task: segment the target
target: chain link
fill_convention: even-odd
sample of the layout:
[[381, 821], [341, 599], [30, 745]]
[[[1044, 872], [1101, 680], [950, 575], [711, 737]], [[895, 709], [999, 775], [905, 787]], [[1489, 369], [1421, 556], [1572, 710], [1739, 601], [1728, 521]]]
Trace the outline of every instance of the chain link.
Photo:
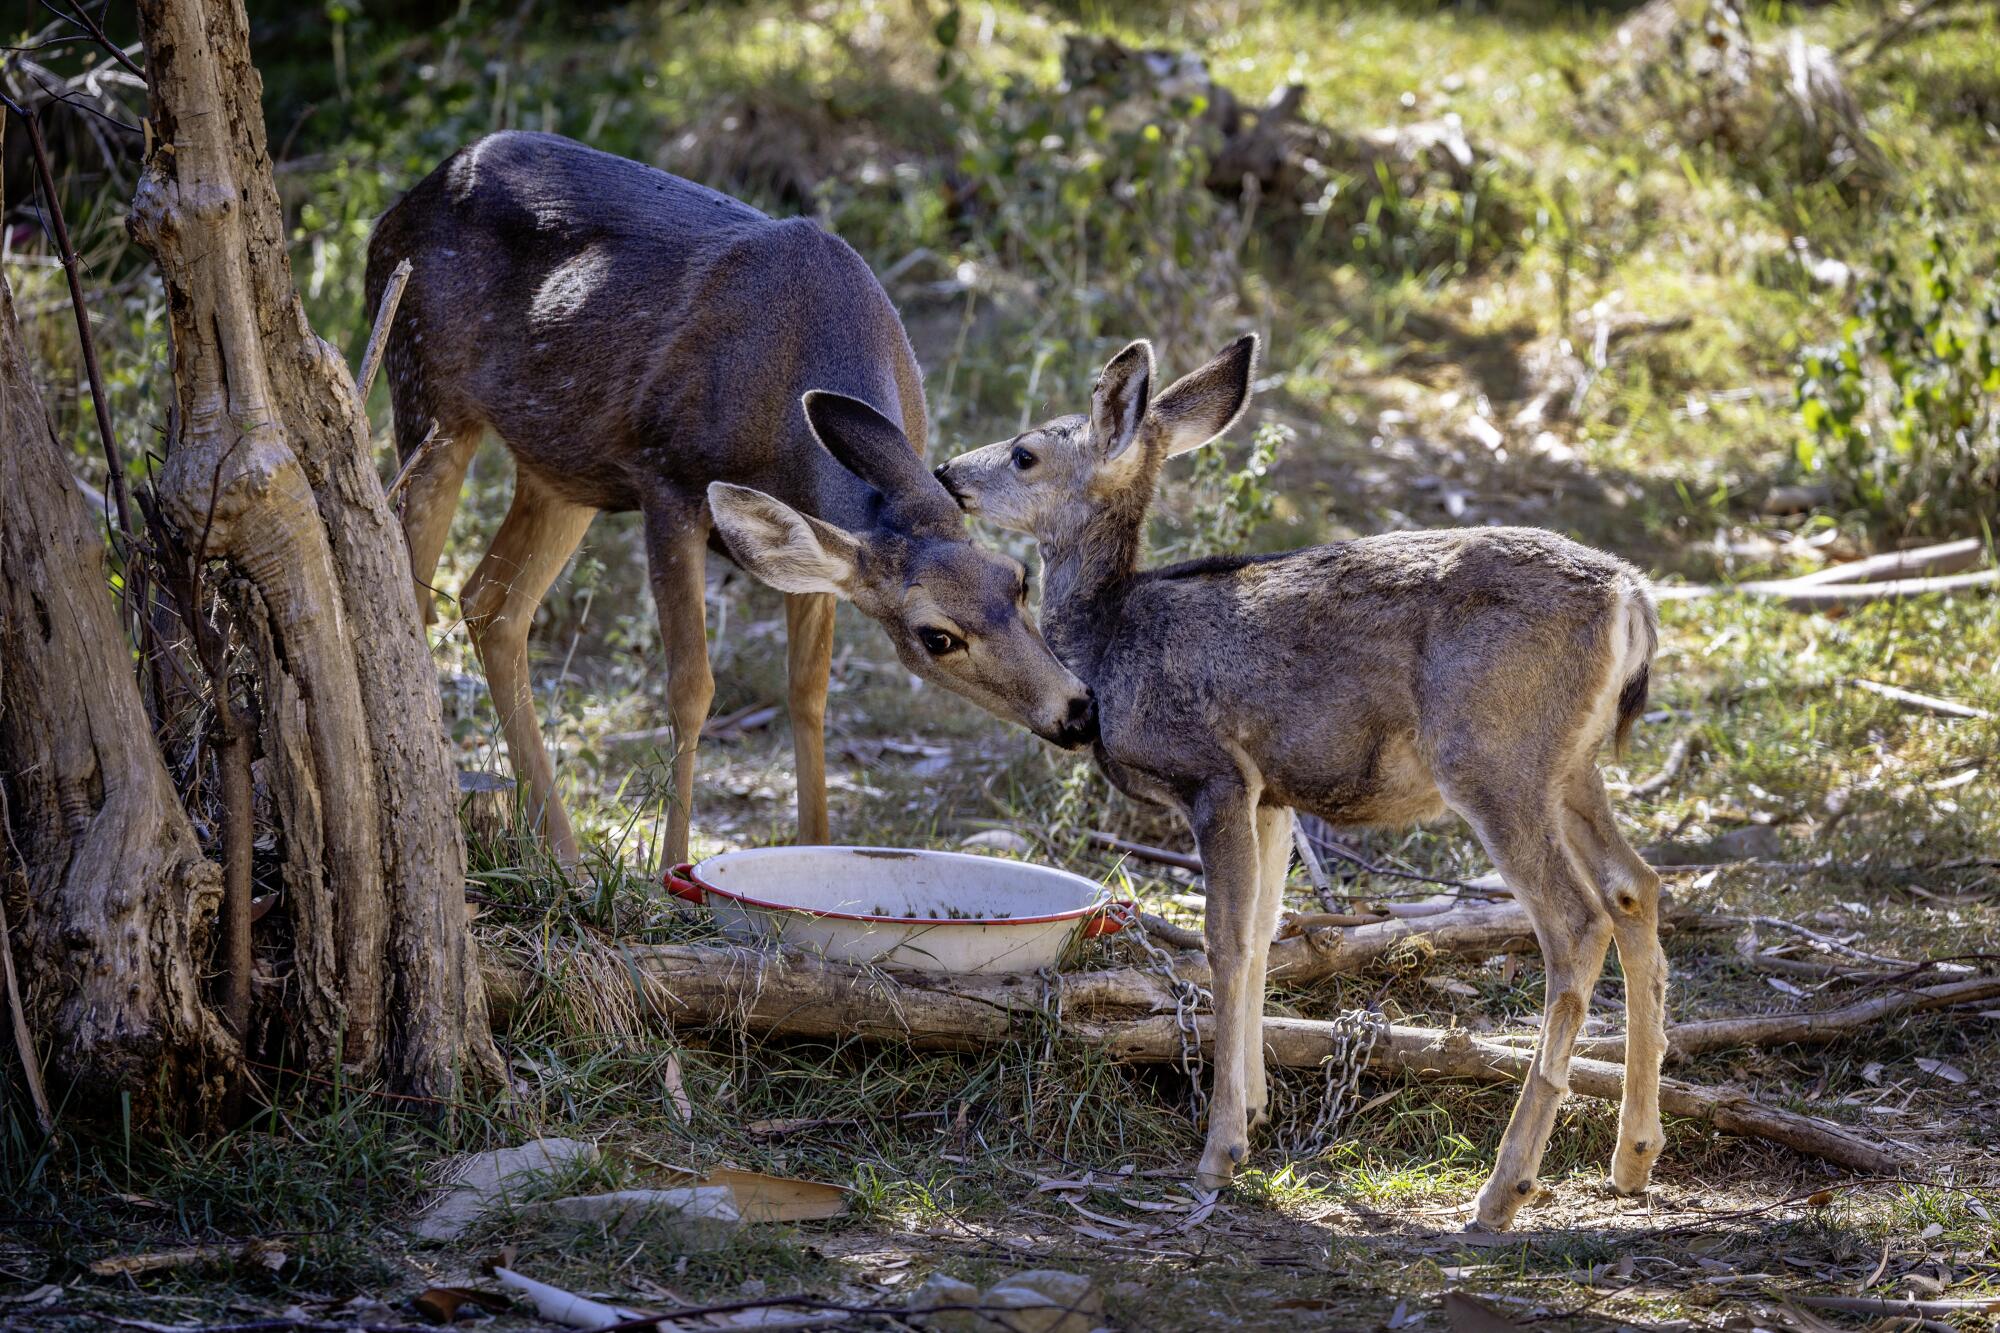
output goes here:
[[1389, 1024], [1382, 1014], [1363, 1009], [1351, 1009], [1336, 1015], [1331, 1024], [1334, 1029], [1332, 1048], [1321, 1063], [1325, 1082], [1319, 1110], [1309, 1129], [1289, 1146], [1292, 1154], [1306, 1159], [1317, 1157], [1331, 1147], [1358, 1096], [1359, 1078]]
[[1180, 1042], [1176, 1066], [1188, 1080], [1191, 1117], [1196, 1125], [1203, 1124], [1207, 1118], [1209, 1099], [1205, 1079], [1205, 1063], [1200, 1044], [1198, 1018], [1201, 1011], [1213, 1011], [1213, 998], [1211, 992], [1179, 974], [1176, 969], [1174, 956], [1154, 942], [1141, 921], [1137, 904], [1125, 903], [1120, 909], [1126, 928], [1148, 956], [1150, 966], [1162, 979], [1174, 1001], [1174, 1016]]

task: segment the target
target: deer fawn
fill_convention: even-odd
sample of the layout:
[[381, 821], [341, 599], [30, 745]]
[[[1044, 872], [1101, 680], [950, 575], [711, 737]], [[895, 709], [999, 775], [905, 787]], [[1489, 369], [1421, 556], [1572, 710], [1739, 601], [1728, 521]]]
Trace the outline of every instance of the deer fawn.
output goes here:
[[1656, 932], [1660, 880], [1619, 833], [1593, 756], [1610, 733], [1622, 742], [1645, 698], [1657, 621], [1647, 583], [1624, 562], [1539, 529], [1472, 529], [1388, 534], [1266, 557], [1207, 559], [1150, 571], [1138, 569], [1148, 509], [1163, 462], [1219, 436], [1238, 418], [1248, 398], [1257, 340], [1247, 336], [1155, 397], [1151, 346], [1134, 342], [1103, 368], [1088, 415], [1063, 417], [951, 460], [937, 474], [968, 512], [1038, 539], [1045, 573], [1044, 630], [1060, 658], [1095, 688], [1101, 725], [1095, 757], [1120, 790], [1180, 810], [1196, 836], [1208, 890], [1206, 941], [1215, 991], [1215, 1091], [1199, 1179], [1209, 1189], [1228, 1181], [1267, 1105], [1261, 1037], [1265, 968], [1289, 859], [1294, 808], [1347, 825], [1405, 825], [1452, 809], [1467, 820], [1533, 920], [1546, 965], [1546, 1002], [1536, 1059], [1477, 1204], [1474, 1226], [1503, 1229], [1536, 1191], [1536, 1175], [1608, 943], [1615, 940], [1626, 975], [1628, 1026], [1625, 1089], [1611, 1181], [1619, 1191], [1642, 1192], [1662, 1148], [1657, 1079], [1664, 1042], [1665, 961]]
[[370, 240], [366, 287], [371, 318], [393, 266], [408, 257], [414, 268], [385, 356], [399, 453], [415, 462], [403, 514], [420, 615], [432, 620], [430, 587], [469, 463], [484, 429], [501, 438], [517, 463], [512, 506], [460, 602], [531, 810], [560, 861], [575, 863], [579, 848], [557, 796], [531, 693], [526, 641], [534, 611], [599, 510], [640, 510], [666, 659], [669, 712], [676, 738], [669, 860], [687, 859], [696, 739], [713, 697], [704, 619], [704, 564], [713, 522], [737, 556], [786, 594], [789, 688], [802, 841], [827, 840], [823, 728], [836, 598], [847, 598], [884, 627], [906, 667], [1057, 743], [1074, 747], [1094, 738], [1094, 711], [1087, 689], [1055, 659], [1025, 610], [1022, 566], [970, 542], [958, 507], [921, 463], [927, 426], [920, 372], [893, 304], [858, 254], [808, 219], [777, 221], [714, 191], [554, 135], [494, 133], [455, 153], [386, 213]]

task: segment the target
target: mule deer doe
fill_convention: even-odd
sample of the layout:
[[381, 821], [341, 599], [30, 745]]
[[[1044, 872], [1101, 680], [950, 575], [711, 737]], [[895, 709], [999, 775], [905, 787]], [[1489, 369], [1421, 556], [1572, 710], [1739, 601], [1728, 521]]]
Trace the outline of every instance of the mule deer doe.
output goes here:
[[639, 510], [666, 659], [670, 718], [676, 738], [668, 860], [687, 859], [696, 739], [713, 697], [704, 619], [704, 561], [713, 522], [746, 565], [786, 594], [789, 687], [802, 841], [827, 840], [823, 729], [836, 597], [846, 597], [885, 628], [908, 669], [1067, 747], [1094, 737], [1094, 711], [1085, 687], [1056, 661], [1025, 610], [1022, 567], [970, 542], [958, 507], [921, 463], [927, 424], [920, 374], [898, 314], [857, 253], [807, 219], [777, 221], [720, 193], [557, 136], [507, 131], [478, 140], [450, 157], [385, 214], [371, 238], [366, 278], [370, 318], [399, 259], [414, 265], [386, 355], [399, 454], [415, 462], [403, 513], [420, 614], [430, 622], [432, 580], [471, 457], [485, 428], [502, 439], [517, 464], [512, 506], [460, 602], [531, 810], [561, 862], [579, 859], [534, 711], [526, 636], [536, 608], [599, 511]]
[[1503, 1229], [1530, 1196], [1608, 943], [1615, 938], [1625, 973], [1629, 1024], [1624, 1096], [1611, 1180], [1621, 1192], [1642, 1192], [1662, 1146], [1657, 1084], [1664, 1041], [1665, 961], [1657, 938], [1658, 877], [1619, 834], [1593, 757], [1608, 733], [1622, 741], [1644, 701], [1657, 627], [1645, 580], [1626, 563], [1539, 529], [1476, 529], [1394, 533], [1265, 557], [1207, 559], [1143, 572], [1138, 567], [1148, 509], [1163, 462], [1219, 436], [1238, 418], [1248, 398], [1257, 340], [1249, 336], [1154, 397], [1151, 346], [1134, 342], [1103, 368], [1088, 415], [1059, 418], [946, 463], [937, 473], [967, 511], [1037, 538], [1045, 571], [1044, 630], [1057, 655], [1096, 690], [1101, 728], [1095, 757], [1124, 792], [1178, 809], [1194, 830], [1207, 884], [1206, 940], [1215, 993], [1215, 1091], [1199, 1182], [1212, 1189], [1229, 1179], [1267, 1105], [1261, 1036], [1265, 967], [1291, 851], [1294, 808], [1348, 825], [1403, 825], [1454, 810], [1466, 819], [1532, 918], [1546, 964], [1546, 1003], [1535, 1062], [1476, 1207], [1474, 1225]]

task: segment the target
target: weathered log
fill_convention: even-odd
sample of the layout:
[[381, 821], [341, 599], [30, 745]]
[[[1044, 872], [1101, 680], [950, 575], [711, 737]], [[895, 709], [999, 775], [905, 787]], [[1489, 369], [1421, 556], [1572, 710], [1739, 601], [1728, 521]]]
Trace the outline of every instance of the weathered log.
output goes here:
[[155, 747], [108, 582], [102, 537], [78, 503], [62, 451], [51, 433], [15, 321], [11, 291], [0, 276], [0, 570], [0, 811], [0, 885], [18, 929], [27, 1028], [52, 1074], [73, 1107], [117, 1107], [121, 1090], [133, 1093], [137, 1114], [151, 1116], [155, 1097], [198, 1118], [217, 1097], [232, 1043], [201, 995], [200, 977], [220, 890], [220, 870], [205, 858]]
[[[544, 973], [579, 964], [613, 986], [636, 981], [643, 1019], [665, 1027], [730, 1026], [763, 1036], [879, 1041], [931, 1050], [972, 1051], [1019, 1039], [1039, 1039], [1049, 1016], [1047, 987], [1038, 975], [951, 977], [860, 968], [739, 946], [621, 945], [541, 958]], [[1122, 1062], [1171, 1062], [1180, 1056], [1182, 1036], [1166, 988], [1154, 973], [1123, 969], [1066, 975], [1060, 979], [1063, 1033]], [[1765, 1138], [1858, 1170], [1891, 1173], [1904, 1162], [1899, 1152], [1826, 1121], [1763, 1106], [1745, 1093], [1662, 1080], [1663, 1109], [1731, 1133]], [[1369, 1064], [1421, 1075], [1518, 1082], [1526, 1076], [1534, 1054], [1462, 1031], [1393, 1026], [1371, 1054]], [[1316, 1068], [1333, 1052], [1341, 1034], [1333, 1023], [1268, 1016], [1263, 1021], [1267, 1060], [1280, 1067]], [[495, 953], [486, 980], [497, 1013], [506, 1015], [525, 1003], [536, 971]], [[1592, 1059], [1576, 1059], [1571, 1064], [1570, 1087], [1588, 1096], [1611, 1099], [1622, 1096], [1622, 1067]], [[1210, 1039], [1210, 1018], [1201, 1016], [1197, 1032], [1205, 1047]]]

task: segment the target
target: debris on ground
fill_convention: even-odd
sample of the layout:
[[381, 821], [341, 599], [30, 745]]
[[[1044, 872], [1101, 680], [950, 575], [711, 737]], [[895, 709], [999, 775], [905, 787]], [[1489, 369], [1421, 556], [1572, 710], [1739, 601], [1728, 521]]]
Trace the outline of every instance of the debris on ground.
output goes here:
[[1103, 1297], [1088, 1277], [1059, 1270], [1042, 1269], [1013, 1274], [982, 1291], [972, 1284], [941, 1273], [934, 1274], [910, 1297], [910, 1323], [941, 1333], [1086, 1333], [1104, 1324]]
[[596, 1144], [564, 1138], [540, 1138], [515, 1147], [474, 1154], [455, 1163], [440, 1194], [413, 1219], [410, 1229], [419, 1237], [430, 1240], [452, 1240], [461, 1237], [487, 1212], [518, 1202], [552, 1176], [574, 1166], [595, 1163], [599, 1156]]
[[709, 1251], [727, 1246], [743, 1221], [730, 1188], [719, 1186], [626, 1190], [549, 1199], [523, 1208], [522, 1216], [532, 1219], [557, 1219], [598, 1225], [621, 1237], [642, 1226], [670, 1233], [675, 1251]]

